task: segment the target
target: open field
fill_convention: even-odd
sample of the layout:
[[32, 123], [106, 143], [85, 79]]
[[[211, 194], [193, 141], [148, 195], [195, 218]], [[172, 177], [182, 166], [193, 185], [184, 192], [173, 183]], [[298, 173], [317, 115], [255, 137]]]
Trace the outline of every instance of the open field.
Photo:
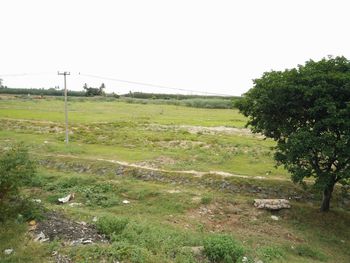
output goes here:
[[[58, 99], [14, 99], [4, 96], [0, 101], [0, 149], [20, 141], [27, 145], [33, 158], [39, 162], [38, 173], [33, 183], [22, 190], [28, 200], [41, 199], [40, 206], [46, 210], [42, 222], [54, 218], [52, 223], [60, 223], [63, 219], [67, 228], [84, 224], [105, 234], [107, 242], [97, 241], [87, 245], [72, 245], [64, 231], [50, 242], [39, 243], [32, 241], [38, 230], [28, 231], [28, 223], [20, 220], [13, 220], [0, 225], [0, 262], [66, 262], [62, 258], [69, 258], [74, 262], [159, 262], [215, 262], [202, 252], [203, 246], [208, 250], [211, 240], [224, 239], [233, 236], [242, 252], [239, 263], [244, 255], [249, 262], [350, 262], [350, 229], [349, 192], [340, 192], [340, 186], [336, 191], [331, 212], [324, 214], [318, 212], [319, 196], [313, 189], [305, 189], [289, 182], [289, 175], [284, 169], [274, 167], [273, 150], [274, 142], [252, 134], [244, 126], [246, 119], [235, 110], [227, 109], [198, 109], [171, 105], [131, 104], [116, 101], [74, 100], [69, 103], [70, 115], [70, 143], [68, 147], [64, 143], [63, 101]], [[293, 208], [272, 213], [256, 209], [252, 205], [254, 198], [271, 198], [289, 198]], [[75, 198], [68, 204], [57, 204], [57, 198], [75, 192]], [[14, 249], [14, 254], [6, 256], [1, 252], [10, 247]], [[278, 221], [272, 220], [271, 215], [278, 216]]]

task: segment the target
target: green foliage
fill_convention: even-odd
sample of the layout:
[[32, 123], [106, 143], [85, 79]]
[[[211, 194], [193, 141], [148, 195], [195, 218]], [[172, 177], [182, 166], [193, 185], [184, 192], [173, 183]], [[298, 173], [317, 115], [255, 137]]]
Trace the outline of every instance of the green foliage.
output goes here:
[[126, 218], [122, 218], [116, 217], [107, 216], [109, 217], [103, 217], [99, 218], [96, 224], [98, 231], [108, 236], [109, 237], [116, 234], [116, 235], [121, 234], [121, 233], [130, 221]]
[[11, 197], [17, 195], [20, 187], [26, 184], [30, 184], [31, 180], [35, 173], [35, 167], [34, 162], [29, 159], [28, 152], [26, 148], [20, 145], [14, 145], [0, 154], [0, 204]]
[[244, 250], [242, 246], [238, 244], [236, 240], [232, 236], [226, 235], [214, 235], [207, 238], [204, 242], [204, 251], [207, 256], [211, 262], [222, 262], [224, 263], [239, 262], [239, 259], [243, 256]]
[[259, 249], [257, 254], [262, 258], [264, 262], [271, 262], [276, 259], [277, 261], [278, 259], [280, 260], [284, 258], [285, 257], [285, 253], [281, 248], [277, 247], [264, 247]]
[[125, 97], [127, 98], [122, 98], [122, 100], [128, 103], [143, 104], [148, 104], [173, 105], [191, 107], [196, 108], [219, 109], [232, 109], [234, 105], [230, 99], [224, 98], [197, 98], [175, 99], [176, 98], [169, 99], [158, 99], [155, 97], [149, 99], [135, 98]]
[[297, 245], [294, 250], [295, 251], [293, 252], [302, 257], [307, 257], [315, 260], [324, 261], [322, 262], [327, 261], [327, 257], [322, 253], [317, 250], [317, 249], [309, 247], [310, 246], [304, 245]]
[[3, 202], [0, 206], [0, 222], [3, 222], [9, 219], [15, 219], [19, 223], [27, 222], [27, 221], [35, 219], [36, 220], [40, 220], [44, 218], [44, 208], [39, 204], [27, 199], [18, 197], [11, 200], [7, 200]]
[[104, 89], [105, 89], [105, 85], [103, 82], [99, 88], [87, 87], [89, 86], [85, 83], [83, 87], [83, 88], [85, 91], [85, 95], [88, 96], [101, 96], [105, 94]]
[[[38, 89], [32, 88], [28, 89], [16, 88], [10, 88], [2, 86], [2, 88], [0, 85], [0, 94], [8, 94], [29, 95], [27, 94], [40, 96], [44, 95], [45, 96], [62, 96], [64, 95], [64, 91], [63, 89], [59, 90], [54, 88], [44, 89], [42, 88]], [[68, 96], [83, 96], [86, 94], [82, 91], [72, 91], [68, 90]]]
[[201, 204], [207, 205], [211, 203], [213, 198], [212, 196], [206, 195], [207, 196], [203, 196], [201, 199]]
[[325, 211], [329, 209], [329, 203], [335, 182], [342, 182], [347, 185], [350, 181], [350, 168], [349, 164], [350, 148], [350, 61], [343, 57], [329, 58], [316, 62], [311, 60], [291, 70], [266, 72], [260, 79], [254, 79], [254, 87], [245, 94], [244, 98], [236, 104], [242, 113], [250, 118], [248, 122], [254, 132], [259, 132], [277, 141], [275, 158], [279, 164], [283, 164], [286, 169], [291, 172], [293, 182], [302, 182], [305, 177], [315, 177], [317, 185], [324, 189], [324, 201], [321, 209]]

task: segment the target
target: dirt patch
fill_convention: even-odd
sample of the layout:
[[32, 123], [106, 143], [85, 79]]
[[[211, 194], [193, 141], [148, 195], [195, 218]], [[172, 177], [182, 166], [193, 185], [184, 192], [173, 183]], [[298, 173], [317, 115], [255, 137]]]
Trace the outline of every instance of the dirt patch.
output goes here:
[[253, 134], [250, 129], [244, 128], [227, 127], [223, 126], [208, 127], [204, 126], [182, 125], [166, 125], [154, 124], [150, 124], [146, 126], [146, 130], [159, 131], [186, 131], [193, 134], [209, 134], [213, 135], [218, 134], [227, 134], [231, 135], [248, 136], [252, 136], [265, 138], [261, 135], [257, 134]]
[[45, 215], [46, 219], [43, 221], [38, 223], [34, 232], [35, 237], [43, 233], [45, 237], [52, 241], [58, 238], [71, 243], [72, 244], [88, 244], [98, 242], [107, 242], [107, 240], [104, 236], [99, 234], [94, 225], [91, 225], [84, 222], [76, 222], [66, 218], [62, 214], [55, 212], [49, 212]]
[[173, 149], [174, 148], [187, 149], [191, 149], [195, 147], [199, 147], [210, 148], [210, 145], [207, 145], [206, 143], [199, 141], [181, 140], [173, 140], [169, 141], [160, 141], [155, 143], [156, 146], [164, 148], [169, 148]]

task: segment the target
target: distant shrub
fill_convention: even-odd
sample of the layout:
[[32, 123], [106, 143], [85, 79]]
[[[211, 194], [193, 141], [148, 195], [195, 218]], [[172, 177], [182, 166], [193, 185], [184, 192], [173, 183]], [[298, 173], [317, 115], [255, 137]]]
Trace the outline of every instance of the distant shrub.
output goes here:
[[228, 235], [214, 235], [207, 238], [204, 242], [204, 252], [208, 258], [212, 262], [220, 262], [224, 263], [239, 262], [239, 259], [243, 256], [244, 250], [242, 246], [238, 244], [236, 240], [232, 237]]
[[294, 252], [298, 255], [303, 257], [307, 257], [312, 259], [322, 261], [326, 261], [327, 259], [327, 257], [323, 254], [317, 250], [308, 246], [304, 245], [299, 245], [295, 247]]
[[120, 234], [125, 228], [129, 222], [130, 221], [126, 218], [122, 218], [116, 217], [107, 216], [109, 217], [102, 217], [97, 221], [96, 225], [99, 232], [108, 236], [109, 237], [110, 237], [115, 234]]

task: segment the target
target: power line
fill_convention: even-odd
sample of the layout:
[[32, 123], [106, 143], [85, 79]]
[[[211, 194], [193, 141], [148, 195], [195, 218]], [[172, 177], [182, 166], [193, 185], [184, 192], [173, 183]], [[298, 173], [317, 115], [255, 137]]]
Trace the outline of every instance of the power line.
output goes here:
[[193, 90], [187, 89], [177, 88], [161, 85], [148, 83], [142, 82], [125, 80], [121, 79], [106, 77], [88, 74], [79, 73], [79, 75], [98, 79], [114, 81], [131, 84], [146, 86], [164, 89], [181, 91], [185, 91], [189, 92], [198, 93], [209, 95], [224, 96], [228, 96], [232, 97], [234, 95], [216, 93], [200, 91]]

